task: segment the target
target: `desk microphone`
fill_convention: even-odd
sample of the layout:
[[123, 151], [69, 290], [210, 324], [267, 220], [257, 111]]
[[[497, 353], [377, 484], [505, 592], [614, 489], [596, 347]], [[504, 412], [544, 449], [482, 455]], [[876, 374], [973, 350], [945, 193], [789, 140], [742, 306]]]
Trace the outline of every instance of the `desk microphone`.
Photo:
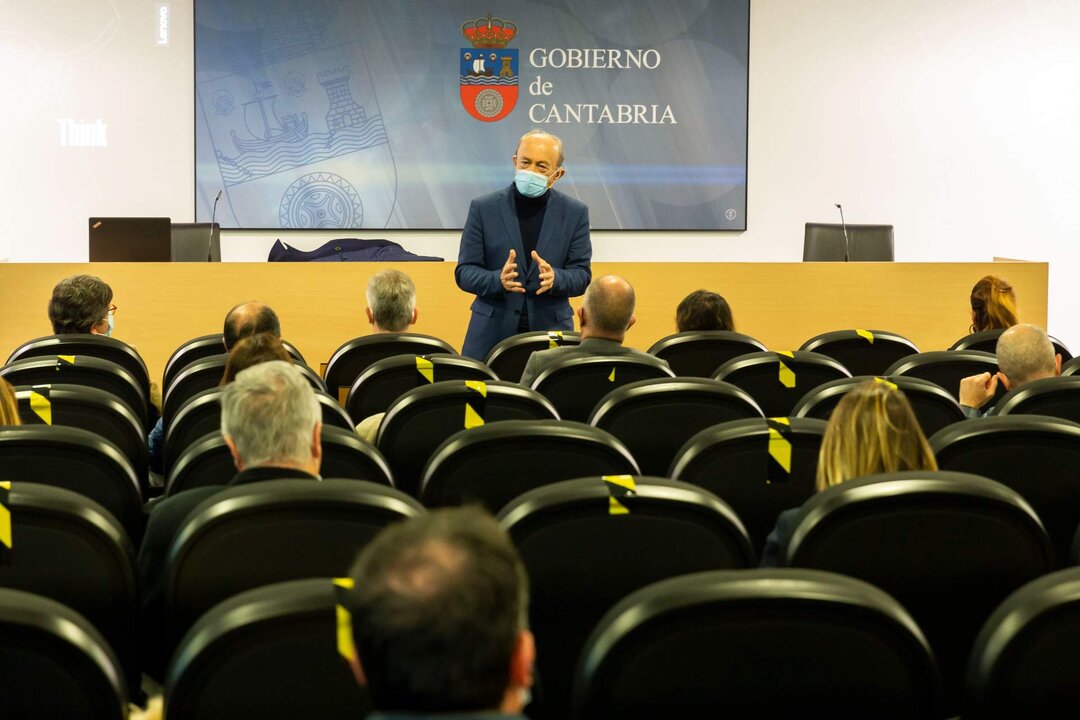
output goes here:
[[843, 213], [842, 205], [839, 203], [835, 203], [835, 207], [839, 208], [845, 242], [845, 262], [850, 261], [850, 243]]
[[216, 216], [216, 208], [223, 191], [219, 189], [214, 200], [211, 220], [208, 241], [207, 262], [212, 262], [212, 250], [213, 228]]

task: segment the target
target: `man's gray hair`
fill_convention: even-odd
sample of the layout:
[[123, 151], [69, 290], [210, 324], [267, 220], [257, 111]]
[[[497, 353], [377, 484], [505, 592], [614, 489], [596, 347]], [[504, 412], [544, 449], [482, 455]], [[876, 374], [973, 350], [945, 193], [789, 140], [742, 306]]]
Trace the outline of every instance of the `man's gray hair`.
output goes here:
[[384, 331], [399, 332], [406, 330], [411, 323], [416, 306], [416, 290], [413, 281], [402, 270], [388, 269], [375, 274], [368, 282], [366, 294], [367, 303], [376, 324]]
[[319, 403], [312, 388], [298, 367], [283, 361], [270, 361], [253, 366], [238, 373], [234, 382], [226, 386], [222, 393], [221, 429], [223, 434], [232, 438], [240, 457], [247, 467], [282, 462], [302, 464], [311, 461], [311, 446], [315, 426], [321, 418]]
[[996, 353], [999, 370], [1010, 380], [1010, 387], [1014, 387], [1035, 379], [1054, 376], [1056, 370], [1056, 359], [1054, 347], [1046, 333], [1039, 327], [1029, 324], [1017, 324], [1008, 329], [1000, 336], [996, 348]]
[[635, 309], [635, 293], [632, 286], [623, 278], [616, 276], [605, 276], [593, 280], [586, 289], [583, 304], [588, 323], [595, 329], [607, 334], [622, 334], [627, 330]]
[[549, 137], [557, 143], [558, 147], [558, 155], [556, 169], [562, 167], [565, 158], [564, 145], [563, 141], [559, 137], [548, 131], [538, 128], [533, 128], [522, 135], [516, 147], [520, 147], [521, 144], [527, 137], [535, 135], [544, 135]]

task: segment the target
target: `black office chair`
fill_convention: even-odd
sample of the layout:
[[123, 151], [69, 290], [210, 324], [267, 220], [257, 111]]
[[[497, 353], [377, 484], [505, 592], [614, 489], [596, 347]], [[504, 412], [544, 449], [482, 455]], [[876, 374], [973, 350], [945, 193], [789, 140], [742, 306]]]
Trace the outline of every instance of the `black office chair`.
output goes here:
[[147, 438], [139, 418], [127, 405], [108, 392], [84, 385], [53, 384], [29, 388], [23, 387], [15, 388], [21, 422], [25, 425], [52, 425], [81, 428], [96, 433], [116, 446], [130, 462], [139, 480], [141, 490], [145, 495], [149, 489], [148, 478]]
[[378, 333], [371, 335], [352, 339], [340, 346], [332, 355], [327, 363], [324, 375], [326, 387], [330, 394], [337, 397], [342, 406], [346, 403], [349, 388], [365, 369], [379, 360], [398, 355], [415, 355], [422, 356], [440, 353], [457, 354], [456, 350], [446, 342], [431, 336], [413, 333]]
[[147, 396], [142, 389], [140, 381], [123, 367], [107, 360], [91, 356], [52, 356], [48, 357], [28, 357], [8, 364], [0, 368], [0, 376], [14, 386], [27, 386], [61, 384], [70, 384], [87, 386], [110, 392], [130, 408], [146, 431], [150, 430]]
[[1065, 376], [1039, 379], [1023, 383], [1010, 391], [996, 404], [991, 412], [995, 415], [1025, 415], [1030, 414], [1054, 417], [1080, 423], [1080, 376]]
[[113, 362], [125, 369], [137, 382], [145, 398], [150, 397], [149, 376], [145, 363], [135, 348], [120, 340], [102, 335], [88, 334], [62, 334], [42, 337], [24, 343], [14, 350], [8, 358], [7, 363], [31, 357], [39, 357], [54, 358], [59, 355], [76, 356], [90, 356]]
[[881, 375], [892, 365], [903, 358], [919, 352], [918, 348], [908, 339], [894, 332], [878, 330], [846, 329], [819, 334], [807, 340], [799, 349], [803, 351], [815, 352], [837, 359], [852, 375]]
[[729, 383], [703, 378], [681, 377], [633, 382], [613, 390], [601, 399], [589, 417], [589, 424], [609, 432], [626, 445], [644, 474], [665, 477], [676, 454], [690, 438], [706, 428], [726, 421], [763, 417], [760, 408], [746, 392]]
[[4, 669], [0, 683], [0, 718], [63, 718], [67, 720], [122, 720], [127, 717], [128, 692], [118, 660], [98, 631], [81, 615], [67, 607], [46, 597], [17, 590], [0, 588], [0, 668]]
[[484, 383], [456, 381], [444, 381], [409, 390], [391, 405], [379, 428], [377, 446], [389, 463], [394, 475], [395, 487], [413, 496], [418, 496], [423, 470], [430, 456], [446, 439], [460, 430], [505, 420], [558, 420], [558, 414], [548, 400], [538, 393], [512, 382], [492, 381]]
[[386, 412], [393, 402], [406, 392], [418, 387], [441, 381], [475, 381], [488, 382], [498, 380], [497, 376], [483, 363], [477, 360], [444, 353], [425, 356], [400, 355], [376, 361], [361, 372], [351, 386], [344, 408], [355, 425], [372, 415]]
[[906, 610], [890, 596], [865, 582], [831, 573], [807, 570], [773, 569], [701, 572], [658, 582], [627, 596], [602, 619], [587, 642], [575, 675], [575, 717], [602, 720], [633, 717], [829, 718], [873, 718], [885, 720], [939, 720], [939, 684], [934, 659], [925, 637]]
[[851, 377], [851, 373], [837, 361], [825, 355], [801, 351], [795, 351], [790, 353], [764, 352], [747, 354], [729, 361], [718, 368], [713, 374], [713, 379], [725, 381], [742, 388], [757, 402], [766, 417], [780, 417], [789, 415], [800, 398], [812, 389], [829, 381]]
[[[187, 341], [180, 345], [171, 355], [166, 363], [163, 378], [162, 389], [167, 388], [178, 373], [188, 365], [196, 361], [217, 355], [225, 352], [222, 333], [214, 333], [208, 335], [200, 336]], [[287, 341], [282, 340], [282, 345], [291, 356], [297, 364], [306, 365], [306, 361], [298, 349]]]
[[[993, 329], [970, 334], [958, 339], [948, 350], [978, 350], [995, 354], [997, 342], [1004, 329]], [[1073, 360], [1073, 356], [1066, 346], [1058, 339], [1050, 337], [1056, 353], [1061, 354], [1063, 363]]]
[[168, 671], [165, 692], [167, 716], [172, 720], [236, 720], [237, 708], [243, 708], [244, 715], [265, 720], [292, 720], [303, 717], [364, 719], [372, 710], [370, 698], [337, 650], [337, 610], [340, 599], [329, 577], [281, 582], [243, 592], [216, 605], [197, 621], [178, 647]]
[[588, 356], [562, 358], [550, 365], [539, 374], [532, 384], [532, 388], [548, 398], [557, 409], [561, 419], [586, 422], [597, 403], [612, 390], [627, 384], [643, 380], [675, 377], [670, 369], [657, 358], [634, 356]]
[[733, 508], [745, 525], [755, 549], [760, 552], [780, 513], [788, 509], [800, 506], [815, 493], [818, 458], [826, 424], [823, 420], [804, 418], [775, 418], [730, 421], [704, 430], [688, 440], [676, 456], [667, 474], [674, 479], [701, 487], [717, 495]]
[[892, 225], [847, 224], [846, 228], [840, 224], [818, 223], [805, 223], [803, 261], [886, 261], [890, 262], [894, 260], [894, 230]]
[[457, 432], [441, 444], [431, 456], [425, 468], [420, 489], [420, 499], [426, 507], [433, 507], [479, 503], [495, 514], [513, 499], [529, 490], [564, 480], [590, 476], [641, 474], [628, 449], [610, 434], [582, 423], [562, 420], [509, 420]]
[[[7, 510], [11, 530], [13, 563], [0, 562], [0, 587], [35, 593], [63, 604], [82, 615], [100, 632], [118, 657], [130, 686], [139, 687], [140, 671], [136, 650], [136, 620], [138, 612], [138, 591], [135, 573], [135, 552], [127, 533], [111, 513], [84, 496], [62, 488], [26, 482], [12, 482], [6, 502], [0, 502]], [[0, 678], [0, 688], [6, 681]]]
[[505, 507], [498, 517], [522, 555], [530, 580], [530, 625], [537, 642], [538, 694], [529, 710], [532, 718], [570, 718], [573, 670], [589, 633], [605, 613], [626, 595], [659, 580], [700, 571], [753, 567], [756, 558], [744, 529], [731, 508], [707, 491], [684, 484], [656, 478], [627, 476], [616, 478], [587, 478], [557, 483], [525, 493]]
[[990, 718], [1002, 720], [1023, 717], [1056, 717], [1080, 700], [1080, 657], [1075, 650], [1080, 644], [1080, 568], [1073, 567], [1050, 574], [1032, 581], [1015, 592], [1001, 603], [983, 626], [973, 646], [967, 669], [967, 699], [963, 718]]
[[965, 419], [965, 414], [954, 396], [943, 388], [929, 381], [907, 376], [878, 377], [856, 376], [826, 383], [811, 390], [796, 404], [792, 411], [793, 417], [808, 417], [828, 420], [841, 398], [849, 391], [870, 380], [877, 380], [891, 383], [905, 394], [924, 433], [928, 437], [942, 428]]
[[99, 504], [117, 519], [135, 543], [141, 537], [143, 524], [142, 507], [143, 500], [134, 468], [116, 447], [96, 434], [79, 428], [55, 426], [4, 427], [0, 435], [0, 478], [16, 482], [30, 482], [71, 490]]
[[1045, 530], [1030, 506], [1015, 492], [995, 481], [966, 473], [922, 471], [881, 474], [848, 481], [819, 492], [802, 506], [787, 547], [782, 549], [782, 564], [841, 573], [874, 584], [901, 602], [925, 632], [941, 668], [947, 712], [958, 712], [965, 665], [977, 631], [996, 606], [1012, 591], [1054, 568], [1054, 552]]
[[1000, 482], [1017, 492], [1032, 506], [1046, 528], [1063, 565], [1067, 560], [1074, 531], [1080, 522], [1080, 441], [1080, 424], [1061, 419], [1032, 415], [1009, 415], [956, 424], [943, 429], [929, 439], [940, 469], [978, 474]]
[[[353, 431], [324, 425], [321, 432], [322, 450], [323, 454], [320, 473], [324, 477], [364, 480], [391, 487], [395, 484], [389, 465], [376, 448], [358, 437]], [[237, 472], [230, 452], [220, 432], [213, 431], [183, 449], [169, 470], [165, 482], [165, 495], [170, 496], [191, 488], [228, 484]]]
[[[883, 374], [890, 377], [899, 376], [913, 377], [933, 382], [947, 391], [958, 401], [960, 382], [963, 378], [987, 372], [994, 374], [998, 370], [996, 356], [991, 353], [974, 350], [952, 350], [924, 352], [909, 356], [898, 361], [888, 368]], [[991, 404], [996, 403], [1005, 392], [1003, 387], [999, 385], [999, 390]]]
[[732, 331], [688, 331], [666, 336], [649, 347], [649, 353], [668, 362], [675, 375], [681, 377], [688, 376], [709, 378], [725, 362], [741, 355], [768, 350], [765, 345], [748, 335]]
[[485, 363], [501, 380], [519, 382], [529, 358], [533, 352], [580, 344], [581, 338], [579, 333], [566, 331], [533, 331], [512, 336], [497, 343], [488, 354]]
[[384, 527], [425, 512], [417, 501], [387, 486], [351, 480], [272, 480], [224, 489], [194, 508], [170, 546], [164, 598], [166, 634], [166, 658], [195, 620], [218, 603], [241, 592], [277, 582], [314, 577], [340, 577], [347, 574], [359, 551]]
[[1063, 376], [1072, 376], [1080, 373], [1080, 358], [1075, 358], [1073, 359], [1062, 363], [1061, 374]]

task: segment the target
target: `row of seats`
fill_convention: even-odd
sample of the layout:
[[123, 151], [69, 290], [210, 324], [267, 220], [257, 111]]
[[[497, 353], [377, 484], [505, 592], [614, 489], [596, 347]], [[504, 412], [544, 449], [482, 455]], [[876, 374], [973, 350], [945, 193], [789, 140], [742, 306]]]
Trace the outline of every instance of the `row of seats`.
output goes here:
[[[935, 717], [958, 710], [966, 683], [975, 709], [1004, 717], [1043, 715], [1036, 709], [1071, 692], [1080, 664], [1073, 648], [1080, 605], [1080, 576], [1075, 568], [1054, 574], [1053, 548], [1037, 517], [1015, 491], [985, 478], [954, 472], [908, 472], [858, 479], [818, 494], [804, 506], [784, 559], [794, 569], [750, 570], [756, 560], [748, 536], [732, 507], [705, 490], [669, 480], [627, 476], [581, 478], [534, 489], [504, 508], [498, 518], [521, 552], [532, 585], [530, 618], [538, 653], [535, 717], [588, 717], [636, 716], [681, 710], [770, 717], [785, 712], [867, 717]], [[329, 578], [343, 576], [356, 554], [384, 525], [425, 512], [415, 501], [389, 488], [366, 483], [327, 481], [314, 488], [302, 481], [283, 480], [228, 490], [219, 502], [198, 509], [172, 547], [166, 609], [173, 629], [166, 692], [169, 717], [218, 718], [240, 706], [269, 718], [351, 709], [359, 718], [370, 708], [336, 651], [336, 597]], [[44, 692], [38, 714], [62, 717], [113, 717], [108, 704], [123, 699], [134, 589], [130, 545], [109, 515], [70, 492], [28, 483], [13, 483], [9, 496], [16, 562], [0, 566], [0, 684], [15, 683], [26, 693], [0, 693], [0, 706]], [[64, 702], [82, 702], [84, 709], [64, 714]]]

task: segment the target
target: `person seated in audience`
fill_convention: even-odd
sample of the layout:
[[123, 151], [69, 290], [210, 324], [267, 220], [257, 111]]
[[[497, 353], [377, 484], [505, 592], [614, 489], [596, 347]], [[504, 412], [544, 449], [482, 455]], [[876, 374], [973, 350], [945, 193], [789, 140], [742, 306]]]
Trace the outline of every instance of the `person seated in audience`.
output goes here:
[[627, 331], [636, 322], [634, 288], [624, 279], [617, 276], [606, 276], [593, 280], [586, 290], [582, 305], [577, 312], [580, 327], [581, 343], [575, 346], [567, 346], [534, 352], [529, 358], [520, 381], [523, 386], [530, 387], [542, 371], [557, 361], [569, 357], [608, 356], [638, 356], [658, 360], [654, 356], [623, 345]]
[[[891, 383], [874, 379], [860, 385], [845, 394], [829, 418], [819, 454], [816, 478], [816, 488], [818, 492], [850, 480], [874, 474], [910, 470], [937, 470], [936, 460], [906, 396]], [[762, 567], [775, 567], [793, 532], [800, 507], [781, 512], [773, 530], [767, 538], [760, 562]]]
[[16, 398], [13, 387], [4, 379], [0, 377], [0, 426], [12, 426], [21, 424]]
[[[235, 380], [224, 388], [221, 399], [221, 431], [232, 455], [237, 472], [227, 487], [277, 479], [293, 478], [318, 480], [322, 456], [321, 437], [321, 411], [313, 389], [297, 367], [285, 361], [262, 362], [237, 373]], [[150, 514], [138, 557], [138, 567], [141, 578], [145, 664], [148, 674], [159, 679], [167, 659], [154, 654], [162, 635], [162, 596], [167, 575], [165, 563], [169, 549], [191, 511], [225, 488], [216, 486], [190, 489], [166, 498], [155, 506]]]
[[1005, 280], [995, 276], [989, 275], [980, 279], [973, 287], [970, 295], [971, 319], [970, 333], [996, 329], [1006, 329], [1018, 323], [1015, 293], [1011, 285]]
[[986, 372], [962, 379], [960, 385], [959, 402], [966, 415], [970, 418], [982, 417], [991, 409], [981, 410], [994, 396], [1000, 382], [1007, 391], [1031, 381], [1060, 375], [1062, 359], [1055, 351], [1053, 344], [1043, 330], [1033, 324], [1015, 324], [999, 336], [996, 348], [996, 354], [999, 371], [993, 374]]
[[116, 307], [112, 304], [113, 294], [111, 287], [98, 277], [89, 275], [77, 275], [60, 280], [54, 288], [48, 306], [48, 316], [52, 325], [54, 334], [67, 334], [78, 333], [111, 336], [114, 327]]
[[524, 719], [522, 712], [529, 699], [535, 650], [533, 637], [528, 628], [528, 582], [523, 563], [511, 540], [490, 515], [476, 507], [440, 510], [387, 527], [362, 551], [351, 572], [353, 587], [347, 594], [355, 652], [351, 663], [359, 681], [367, 686], [376, 713], [371, 720], [448, 717], [466, 720], [485, 718]]
[[[408, 275], [397, 269], [388, 269], [379, 272], [370, 278], [366, 291], [367, 306], [365, 312], [374, 334], [387, 333], [408, 332], [417, 321], [418, 315], [415, 285]], [[363, 419], [356, 427], [357, 436], [374, 445], [379, 426], [386, 413], [377, 413]]]
[[726, 300], [719, 294], [701, 289], [688, 294], [679, 304], [676, 313], [676, 326], [678, 332], [699, 331], [735, 331], [735, 325], [730, 307]]
[[264, 362], [268, 362], [276, 360], [294, 364], [293, 358], [285, 348], [279, 335], [268, 332], [261, 332], [243, 338], [237, 341], [229, 353], [222, 379], [219, 385], [223, 387], [234, 381], [238, 373], [248, 368]]

